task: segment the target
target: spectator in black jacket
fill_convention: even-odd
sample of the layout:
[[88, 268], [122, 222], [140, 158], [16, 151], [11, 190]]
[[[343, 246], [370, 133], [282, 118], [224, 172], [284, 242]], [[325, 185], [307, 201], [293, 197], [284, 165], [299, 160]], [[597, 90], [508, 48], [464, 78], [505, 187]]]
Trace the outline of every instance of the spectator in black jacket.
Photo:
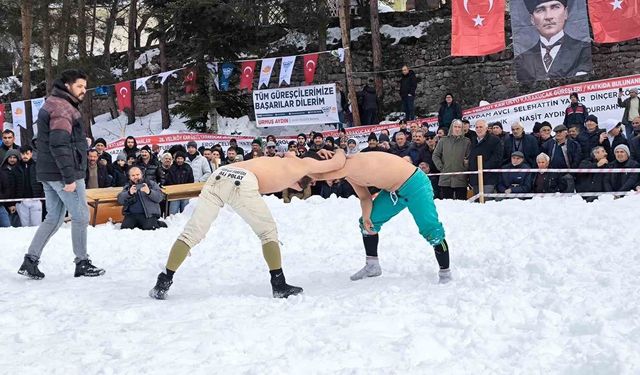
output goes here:
[[519, 120], [511, 125], [511, 134], [506, 135], [504, 138], [504, 142], [503, 159], [502, 164], [508, 163], [511, 154], [516, 151], [519, 151], [523, 153], [525, 157], [525, 162], [529, 165], [536, 165], [536, 158], [539, 153], [538, 143], [535, 137], [531, 135], [525, 134], [524, 126]]
[[362, 125], [373, 125], [378, 124], [377, 114], [378, 108], [378, 99], [376, 93], [375, 87], [373, 85], [373, 81], [371, 78], [368, 83], [365, 85], [360, 94], [362, 99]]
[[[509, 194], [514, 193], [530, 193], [532, 181], [531, 178], [531, 173], [527, 172], [503, 172], [500, 177], [500, 181], [497, 188], [499, 193], [505, 193]], [[511, 163], [504, 166], [503, 169], [529, 169], [530, 167], [524, 161], [524, 157], [523, 153], [519, 151], [515, 151], [511, 156]]]
[[126, 162], [126, 155], [122, 153], [117, 155], [116, 160], [112, 165], [111, 169], [113, 173], [113, 187], [121, 187], [125, 186], [128, 180], [128, 171], [129, 167]]
[[404, 65], [402, 68], [402, 76], [400, 80], [400, 95], [402, 103], [402, 110], [405, 114], [405, 119], [410, 121], [415, 119], [415, 97], [417, 85], [417, 79], [414, 71], [410, 70], [408, 66]]
[[[16, 196], [23, 199], [38, 198], [44, 198], [44, 193], [43, 188], [41, 183], [37, 181], [36, 170], [36, 165], [33, 159], [33, 149], [29, 146], [23, 146], [20, 148], [21, 158], [21, 162], [16, 169]], [[27, 200], [17, 203], [16, 207], [22, 226], [38, 226], [42, 221], [42, 215], [43, 201], [37, 200]]]
[[106, 164], [103, 163], [104, 166], [111, 165], [113, 162], [112, 157], [109, 153], [105, 152], [107, 144], [104, 138], [99, 138], [94, 141], [93, 147], [97, 152], [100, 159], [106, 161]]
[[593, 149], [597, 146], [604, 146], [606, 151], [607, 146], [604, 140], [607, 140], [607, 135], [605, 130], [598, 127], [598, 118], [594, 115], [589, 115], [587, 118], [585, 125], [586, 125], [586, 131], [585, 133], [587, 141], [587, 150], [590, 156]]
[[462, 110], [460, 105], [455, 101], [453, 96], [451, 93], [447, 93], [444, 98], [443, 102], [441, 102], [440, 107], [438, 113], [438, 123], [440, 127], [444, 127], [449, 128], [453, 120], [458, 119], [462, 119]]
[[[581, 151], [581, 160], [589, 160], [591, 157], [591, 150], [589, 150], [589, 139], [586, 133], [586, 127], [582, 127], [578, 124], [573, 124], [568, 126], [568, 134], [569, 138], [575, 141], [580, 145]], [[584, 128], [584, 131], [581, 129]]]
[[[629, 173], [608, 173], [605, 178], [604, 183], [606, 192], [627, 192], [635, 189], [639, 182], [640, 173], [635, 172], [631, 172]], [[609, 163], [609, 168], [615, 169], [626, 168], [638, 168], [639, 164], [635, 161], [630, 159], [630, 151], [627, 145], [618, 145], [614, 150], [616, 161]]]
[[108, 173], [108, 168], [98, 163], [99, 158], [97, 150], [92, 149], [88, 151], [87, 158], [87, 168], [86, 173], [85, 182], [87, 189], [104, 188], [113, 186], [113, 176]]
[[142, 230], [154, 230], [160, 227], [158, 219], [161, 213], [159, 202], [163, 200], [164, 196], [158, 184], [154, 181], [144, 180], [143, 173], [139, 167], [132, 167], [129, 171], [129, 181], [124, 187], [122, 191], [117, 197], [118, 201], [123, 207], [123, 211], [124, 219], [121, 225], [120, 229], [133, 229], [138, 228]]
[[406, 140], [406, 135], [402, 132], [400, 132], [396, 134], [396, 142], [394, 146], [392, 146], [391, 151], [392, 154], [402, 157], [409, 157], [410, 148], [409, 147]]
[[584, 130], [584, 125], [588, 116], [588, 111], [586, 106], [579, 102], [578, 92], [572, 92], [569, 97], [571, 104], [566, 108], [565, 113], [563, 124], [567, 129], [570, 125], [577, 124], [580, 126], [580, 130]]
[[546, 169], [548, 169], [550, 160], [549, 156], [544, 153], [540, 153], [536, 158], [537, 166], [540, 171], [535, 174], [532, 180], [532, 193], [555, 193], [559, 192], [564, 193], [572, 193], [574, 190], [574, 181], [571, 174], [564, 174], [546, 172]]
[[475, 137], [477, 137], [477, 135], [475, 131], [474, 130], [470, 130], [470, 121], [467, 119], [462, 119], [463, 129], [463, 135], [471, 140]]
[[491, 124], [490, 125], [491, 134], [495, 136], [500, 140], [501, 144], [504, 144], [506, 133], [504, 132], [503, 125], [500, 121], [496, 121]]
[[[6, 199], [17, 199], [19, 198], [16, 186], [18, 178], [17, 173], [17, 168], [19, 164], [20, 157], [20, 153], [18, 149], [9, 149], [5, 154], [4, 158], [0, 164], [0, 174], [4, 175], [3, 179], [5, 180], [4, 197]], [[10, 215], [17, 214], [17, 209], [16, 207], [17, 201], [12, 201], [10, 202], [5, 202], [0, 204], [4, 206]]]
[[558, 125], [554, 130], [555, 134], [554, 138], [547, 141], [542, 147], [542, 152], [550, 156], [550, 169], [558, 169], [577, 168], [581, 160], [581, 152], [580, 145], [568, 137], [568, 129], [563, 125]]
[[[0, 146], [0, 161], [4, 159], [5, 155], [8, 150], [13, 149], [18, 150], [20, 146], [15, 143], [15, 135], [13, 131], [9, 129], [5, 129], [2, 133], [2, 143]], [[4, 124], [0, 124], [1, 127]]]
[[[480, 154], [483, 158], [483, 169], [498, 169], [503, 165], [502, 160], [503, 148], [499, 139], [488, 132], [488, 126], [486, 120], [479, 120], [475, 122], [476, 137], [471, 138], [471, 147], [468, 159], [468, 171], [478, 171], [478, 165], [477, 158]], [[493, 193], [498, 182], [499, 174], [493, 173], [484, 173], [484, 193]], [[470, 181], [474, 194], [479, 194], [479, 183], [477, 174], [470, 174]]]
[[135, 138], [132, 136], [128, 136], [125, 140], [125, 145], [123, 151], [127, 156], [127, 158], [131, 157], [132, 156], [136, 158], [138, 157], [139, 150], [137, 146], [137, 142]]
[[538, 135], [538, 145], [540, 150], [542, 149], [542, 145], [552, 138], [552, 127], [550, 123], [546, 121], [545, 121], [541, 123], [540, 123]]
[[368, 137], [368, 146], [361, 150], [360, 152], [373, 152], [371, 151], [387, 152], [387, 150], [380, 147], [378, 142], [378, 138], [374, 132], [371, 132]]
[[144, 179], [158, 183], [162, 181], [162, 173], [161, 169], [157, 160], [153, 158], [151, 150], [149, 146], [145, 145], [140, 149], [139, 154], [136, 165], [138, 167], [142, 170], [144, 175]]
[[625, 137], [622, 132], [622, 123], [612, 119], [610, 119], [605, 122], [605, 130], [607, 135], [607, 139], [603, 141], [603, 145], [608, 154], [608, 158], [609, 162], [612, 162], [616, 159], [613, 151], [618, 145], [623, 144], [628, 146], [630, 144]]
[[[174, 164], [170, 167], [169, 173], [165, 180], [165, 184], [166, 186], [190, 183], [194, 183], [194, 177], [190, 166], [185, 163], [186, 155], [179, 151], [175, 156]], [[176, 214], [182, 212], [189, 202], [188, 198], [183, 200], [170, 201], [170, 214]]]
[[[237, 141], [235, 138], [231, 138], [229, 141], [230, 146], [232, 146], [236, 148], [238, 156], [239, 155], [244, 155], [244, 150], [242, 147], [238, 146]], [[222, 149], [219, 150], [222, 151]]]
[[[606, 192], [604, 181], [607, 174], [601, 173], [582, 173], [578, 175], [577, 192]], [[609, 167], [606, 150], [601, 146], [596, 146], [592, 152], [592, 157], [588, 159], [584, 159], [579, 166], [582, 169], [604, 169]], [[584, 199], [589, 202], [594, 201], [597, 197], [585, 197]]]

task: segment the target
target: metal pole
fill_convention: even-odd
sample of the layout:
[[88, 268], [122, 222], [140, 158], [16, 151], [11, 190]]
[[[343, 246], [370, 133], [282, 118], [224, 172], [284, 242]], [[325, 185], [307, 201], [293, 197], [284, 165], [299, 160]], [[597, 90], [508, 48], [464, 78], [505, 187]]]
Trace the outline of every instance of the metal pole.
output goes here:
[[484, 204], [485, 203], [484, 190], [484, 186], [483, 165], [483, 159], [482, 155], [477, 155], [478, 173], [479, 195], [479, 197], [480, 203]]

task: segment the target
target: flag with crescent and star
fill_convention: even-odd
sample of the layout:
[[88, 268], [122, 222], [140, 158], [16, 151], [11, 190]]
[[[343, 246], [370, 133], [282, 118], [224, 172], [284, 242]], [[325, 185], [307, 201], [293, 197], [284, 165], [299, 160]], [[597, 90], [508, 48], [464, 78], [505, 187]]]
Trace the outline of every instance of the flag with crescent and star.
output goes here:
[[252, 91], [254, 73], [256, 65], [256, 61], [244, 61], [241, 66], [241, 76], [239, 88], [242, 89], [247, 89], [248, 91]]
[[313, 82], [317, 65], [318, 57], [318, 53], [312, 54], [306, 54], [303, 59], [304, 65], [304, 73], [305, 81], [307, 85], [311, 85]]
[[196, 69], [194, 68], [190, 68], [186, 70], [186, 71], [183, 82], [185, 93], [189, 94], [194, 93], [197, 91]]
[[454, 56], [482, 56], [499, 52], [505, 49], [505, 34], [504, 19], [505, 5], [504, 0], [452, 0], [452, 31], [451, 54]]
[[636, 0], [588, 0], [588, 9], [595, 43], [611, 43], [620, 42], [633, 39], [640, 37], [640, 1]]
[[131, 81], [120, 82], [115, 84], [115, 90], [117, 98], [117, 102], [119, 111], [123, 111], [127, 108], [131, 109], [132, 107], [131, 85]]

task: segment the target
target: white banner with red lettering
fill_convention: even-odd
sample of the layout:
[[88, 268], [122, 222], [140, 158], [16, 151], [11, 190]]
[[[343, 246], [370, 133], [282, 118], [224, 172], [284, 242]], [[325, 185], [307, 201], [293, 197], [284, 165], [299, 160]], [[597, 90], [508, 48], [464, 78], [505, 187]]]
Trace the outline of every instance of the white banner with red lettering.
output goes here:
[[609, 119], [621, 121], [625, 110], [617, 106], [619, 88], [623, 89], [622, 99], [628, 98], [630, 88], [640, 88], [640, 75], [627, 76], [562, 86], [489, 104], [485, 106], [473, 108], [463, 111], [463, 117], [467, 119], [473, 124], [480, 119], [490, 122], [495, 122], [499, 121], [508, 126], [504, 126], [505, 131], [510, 131], [510, 124], [520, 120], [524, 125], [525, 131], [530, 132], [536, 122], [548, 121], [554, 127], [563, 123], [566, 109], [570, 104], [569, 97], [570, 93], [575, 92], [579, 93], [579, 101], [587, 107], [589, 113], [598, 117], [600, 125]]

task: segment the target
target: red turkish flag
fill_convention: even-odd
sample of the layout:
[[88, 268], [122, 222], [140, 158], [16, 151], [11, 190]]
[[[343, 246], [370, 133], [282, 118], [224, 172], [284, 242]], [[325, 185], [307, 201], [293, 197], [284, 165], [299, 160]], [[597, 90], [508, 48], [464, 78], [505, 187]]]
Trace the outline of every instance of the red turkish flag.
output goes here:
[[318, 55], [316, 52], [315, 54], [311, 54], [305, 55], [303, 60], [304, 64], [304, 71], [305, 81], [307, 85], [311, 85], [313, 82], [316, 69], [317, 65]]
[[183, 83], [185, 91], [185, 93], [189, 94], [194, 93], [197, 91], [196, 72], [197, 71], [193, 68], [187, 70], [184, 79]]
[[595, 43], [611, 43], [624, 41], [640, 37], [640, 3], [636, 0], [589, 0], [588, 4], [589, 14], [594, 36]]
[[499, 52], [505, 49], [505, 29], [504, 22], [505, 4], [504, 0], [452, 0], [452, 31], [451, 54], [454, 56], [482, 56]]
[[242, 89], [247, 89], [248, 91], [252, 91], [254, 73], [256, 65], [256, 61], [247, 61], [242, 63], [241, 68], [241, 76], [239, 88]]
[[131, 85], [130, 81], [119, 82], [119, 83], [115, 84], [115, 87], [117, 98], [118, 107], [119, 111], [123, 111], [127, 108], [132, 109]]

